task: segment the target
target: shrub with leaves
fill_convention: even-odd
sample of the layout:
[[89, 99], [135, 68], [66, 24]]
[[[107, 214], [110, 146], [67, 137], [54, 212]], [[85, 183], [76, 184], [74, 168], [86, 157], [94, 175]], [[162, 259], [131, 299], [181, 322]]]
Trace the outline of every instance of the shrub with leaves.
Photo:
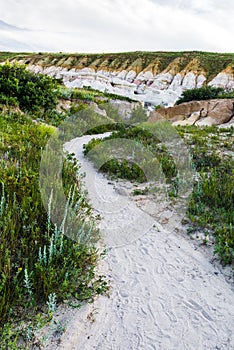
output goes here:
[[221, 98], [223, 93], [224, 93], [224, 89], [219, 87], [206, 86], [202, 86], [204, 87], [186, 90], [183, 92], [181, 97], [177, 100], [176, 104], [178, 105], [182, 103], [197, 100], [206, 100], [210, 99]]
[[13, 65], [7, 63], [0, 66], [0, 102], [6, 104], [19, 106], [21, 110], [33, 112], [38, 111], [44, 112], [53, 110], [57, 105], [58, 88], [56, 80], [51, 78], [51, 77], [40, 74], [35, 74], [27, 70], [25, 66], [17, 64]]

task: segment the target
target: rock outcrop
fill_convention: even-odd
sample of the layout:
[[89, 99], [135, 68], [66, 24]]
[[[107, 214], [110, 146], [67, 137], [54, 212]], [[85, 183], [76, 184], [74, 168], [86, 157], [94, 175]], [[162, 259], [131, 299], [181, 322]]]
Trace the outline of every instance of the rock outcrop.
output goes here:
[[175, 102], [184, 90], [202, 86], [206, 84], [213, 86], [220, 86], [226, 89], [234, 89], [234, 54], [228, 54], [209, 53], [201, 52], [154, 52], [150, 53], [138, 52], [130, 52], [132, 53], [110, 54], [39, 54], [26, 54], [18, 55], [10, 59], [11, 62], [16, 61], [24, 63], [28, 65], [28, 69], [62, 79], [64, 83], [67, 87], [90, 87], [101, 91], [113, 93], [129, 97], [133, 99], [149, 105], [173, 106]]
[[160, 108], [156, 111], [150, 113], [149, 121], [152, 122], [165, 119], [171, 121], [175, 125], [198, 125], [202, 126], [223, 125], [234, 126], [234, 99], [211, 99], [213, 100], [193, 101], [184, 103], [177, 105], [173, 107], [165, 108]]

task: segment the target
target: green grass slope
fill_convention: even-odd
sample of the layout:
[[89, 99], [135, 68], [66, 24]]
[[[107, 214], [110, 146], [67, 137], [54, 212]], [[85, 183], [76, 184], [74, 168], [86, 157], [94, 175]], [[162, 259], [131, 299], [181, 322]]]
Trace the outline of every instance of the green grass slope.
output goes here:
[[0, 52], [0, 61], [11, 60], [22, 60], [27, 64], [38, 64], [45, 67], [50, 65], [59, 66], [69, 69], [73, 68], [80, 69], [85, 67], [89, 67], [95, 69], [101, 69], [109, 71], [134, 70], [138, 73], [145, 70], [149, 70], [156, 74], [165, 71], [171, 71], [175, 73], [183, 71], [193, 71], [199, 73], [203, 73], [209, 82], [214, 77], [223, 70], [228, 69], [228, 71], [233, 73], [234, 69], [234, 53], [216, 53], [195, 51], [181, 52], [138, 52], [114, 53], [93, 54], [65, 53], [22, 53]]

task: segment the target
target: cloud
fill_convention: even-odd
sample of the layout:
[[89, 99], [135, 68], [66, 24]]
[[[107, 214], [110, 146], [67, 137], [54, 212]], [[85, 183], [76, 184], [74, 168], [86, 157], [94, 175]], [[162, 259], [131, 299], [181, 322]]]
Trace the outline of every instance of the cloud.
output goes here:
[[[93, 2], [85, 0], [56, 0], [56, 2], [45, 0], [38, 1], [34, 0], [0, 0], [1, 12], [1, 20], [14, 26], [28, 28], [28, 31], [16, 32], [9, 28], [3, 32], [0, 25], [0, 50], [4, 39], [4, 47], [10, 50], [26, 50], [25, 46], [37, 51], [96, 52], [110, 52], [138, 50], [156, 51], [161, 50], [197, 50], [234, 52], [234, 46], [233, 42], [234, 30], [233, 26], [234, 6], [232, 0], [221, 1], [215, 0], [155, 0], [97, 0]], [[20, 42], [23, 44], [22, 49], [20, 49]]]
[[17, 30], [23, 30], [23, 29], [16, 26], [11, 25], [5, 22], [0, 20], [0, 30], [14, 31]]

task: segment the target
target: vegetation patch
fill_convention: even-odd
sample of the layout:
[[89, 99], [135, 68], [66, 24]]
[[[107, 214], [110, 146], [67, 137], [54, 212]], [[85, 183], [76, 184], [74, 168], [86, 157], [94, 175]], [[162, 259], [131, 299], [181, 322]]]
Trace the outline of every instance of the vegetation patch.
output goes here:
[[234, 153], [234, 128], [224, 129], [213, 127], [209, 127], [201, 128], [193, 126], [177, 127], [181, 135], [186, 141], [190, 148], [195, 168], [197, 172], [197, 179], [194, 185], [192, 196], [188, 209], [188, 215], [191, 220], [193, 230], [197, 230], [202, 229], [203, 231], [215, 236], [215, 244], [214, 251], [220, 258], [223, 263], [232, 263], [234, 259], [234, 163], [233, 157]]
[[[134, 125], [125, 125], [121, 130], [114, 132], [109, 136], [103, 139], [93, 139], [86, 145], [84, 145], [84, 154], [92, 160], [98, 169], [112, 177], [126, 179], [132, 181], [136, 181], [140, 183], [145, 182], [149, 180], [158, 179], [159, 173], [158, 168], [161, 163], [161, 168], [165, 175], [167, 180], [171, 185], [170, 195], [175, 194], [174, 190], [177, 179], [176, 178], [177, 173], [175, 164], [172, 157], [165, 146], [161, 144], [160, 140], [145, 127]], [[105, 158], [108, 153], [106, 149], [104, 153], [102, 146], [108, 141], [116, 140], [120, 141], [115, 144], [116, 148], [123, 148], [124, 142], [121, 143], [121, 139], [126, 140], [131, 140], [134, 142], [133, 147], [133, 156], [129, 156], [128, 159], [122, 159], [116, 152], [111, 159]], [[135, 154], [138, 154], [138, 159], [143, 160], [137, 165]], [[150, 151], [150, 156], [146, 158], [146, 156]], [[143, 167], [144, 171], [140, 168]]]
[[234, 93], [233, 91], [227, 92], [222, 88], [218, 88], [209, 86], [203, 86], [205, 87], [191, 89], [184, 91], [179, 99], [177, 100], [176, 105], [186, 102], [202, 100], [216, 99], [221, 98], [219, 99], [228, 98], [234, 98]]
[[23, 111], [32, 112], [41, 111], [42, 113], [47, 112], [52, 110], [56, 107], [57, 103], [57, 95], [55, 91], [57, 88], [57, 82], [50, 77], [40, 74], [33, 74], [26, 70], [24, 66], [20, 65], [13, 65], [6, 63], [0, 67], [0, 103], [17, 106]]
[[109, 102], [112, 99], [116, 100], [116, 99], [129, 102], [134, 102], [136, 101], [128, 97], [111, 93], [105, 92], [101, 92], [90, 87], [78, 88], [67, 88], [62, 85], [61, 84], [60, 91], [60, 97], [66, 99], [73, 101], [75, 100], [90, 101], [96, 102], [99, 104], [101, 104], [105, 102]]
[[[53, 204], [53, 197], [48, 205], [48, 211], [44, 208], [39, 187], [39, 176], [41, 153], [43, 149], [52, 135], [56, 136], [56, 128], [50, 124], [59, 124], [64, 118], [64, 114], [60, 114], [55, 108], [58, 97], [57, 84], [51, 79], [43, 76], [37, 79], [34, 74], [28, 72], [22, 67], [5, 65], [1, 67], [0, 74], [1, 83], [0, 88], [0, 93], [2, 100], [0, 107], [0, 246], [1, 253], [0, 260], [0, 340], [1, 348], [8, 349], [28, 349], [34, 340], [35, 330], [51, 320], [56, 306], [64, 300], [77, 300], [78, 306], [82, 302], [91, 302], [97, 294], [106, 292], [107, 286], [104, 276], [98, 276], [94, 271], [101, 253], [94, 247], [99, 235], [90, 206], [86, 199], [82, 186], [82, 180], [79, 176], [79, 166], [73, 156], [68, 156], [63, 165], [63, 185], [67, 200], [67, 205], [73, 208], [81, 228], [79, 235], [91, 237], [87, 243], [77, 236], [75, 241], [64, 234], [63, 227], [58, 227], [51, 222], [49, 206]], [[25, 94], [21, 93], [25, 84]], [[13, 106], [10, 100], [14, 96]], [[40, 120], [48, 122], [42, 124]]]

